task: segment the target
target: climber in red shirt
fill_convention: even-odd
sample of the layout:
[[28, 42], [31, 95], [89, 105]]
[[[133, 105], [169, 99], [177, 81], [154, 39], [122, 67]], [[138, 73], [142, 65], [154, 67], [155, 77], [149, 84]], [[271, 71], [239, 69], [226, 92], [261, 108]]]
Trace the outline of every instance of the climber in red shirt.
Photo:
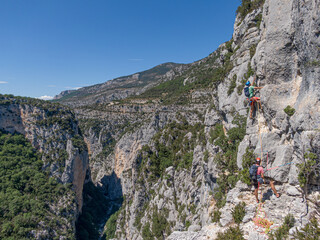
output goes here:
[[280, 195], [275, 188], [274, 183], [274, 181], [270, 181], [266, 179], [265, 179], [264, 175], [264, 171], [262, 166], [260, 166], [261, 162], [261, 160], [260, 158], [256, 158], [256, 165], [258, 166], [257, 175], [257, 181], [253, 183], [255, 188], [254, 195], [255, 193], [256, 200], [258, 204], [259, 202], [258, 195], [258, 191], [259, 185], [264, 184], [270, 184], [271, 188], [273, 192], [276, 196], [278, 199], [280, 196]]

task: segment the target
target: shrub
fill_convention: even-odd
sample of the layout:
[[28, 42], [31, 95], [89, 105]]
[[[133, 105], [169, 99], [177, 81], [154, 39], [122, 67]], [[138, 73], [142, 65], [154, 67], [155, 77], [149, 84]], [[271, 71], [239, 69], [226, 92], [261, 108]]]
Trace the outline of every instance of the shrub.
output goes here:
[[[211, 140], [215, 145], [220, 147], [221, 151], [214, 157], [214, 161], [221, 172], [217, 181], [218, 186], [215, 190], [214, 198], [217, 202], [217, 207], [220, 208], [225, 205], [226, 198], [226, 194], [229, 189], [234, 187], [239, 178], [237, 165], [236, 162], [237, 153], [239, 144], [245, 136], [246, 124], [246, 118], [237, 114], [232, 122], [234, 124], [238, 126], [229, 130], [227, 136], [225, 136], [222, 124], [216, 125], [214, 129], [210, 131]], [[227, 172], [231, 172], [234, 173], [228, 176]]]
[[151, 231], [150, 230], [150, 224], [148, 221], [143, 228], [142, 233], [143, 240], [154, 240], [154, 237]]
[[72, 141], [73, 146], [76, 148], [78, 148], [79, 152], [87, 151], [87, 146], [83, 139], [83, 138], [78, 135], [75, 136], [71, 139]]
[[236, 86], [237, 75], [234, 75], [230, 83], [230, 85], [227, 93], [229, 97], [232, 93], [233, 93]]
[[[40, 160], [40, 156], [27, 139], [22, 134], [10, 134], [0, 131], [0, 222], [0, 239], [24, 239], [29, 236], [31, 230], [40, 230], [44, 227], [52, 230], [47, 237], [50, 239], [55, 239], [56, 235], [71, 238], [70, 234], [65, 231], [61, 225], [66, 220], [66, 216], [72, 216], [75, 205], [71, 203], [75, 200], [69, 185], [63, 185], [54, 178], [50, 178], [42, 169], [43, 162]], [[58, 201], [64, 198], [63, 207], [58, 207]], [[38, 224], [41, 222], [45, 223], [45, 226]]]
[[255, 44], [251, 46], [250, 49], [250, 59], [253, 57], [256, 52], [256, 49], [257, 45]]
[[295, 111], [295, 109], [288, 105], [284, 110], [285, 113], [289, 116], [290, 116], [290, 117], [294, 115]]
[[233, 221], [234, 219], [235, 223], [240, 224], [242, 221], [244, 217], [246, 212], [245, 209], [246, 204], [244, 202], [240, 202], [242, 203], [237, 204], [233, 210], [232, 211]]
[[307, 187], [311, 180], [317, 178], [315, 177], [319, 177], [319, 175], [317, 171], [317, 168], [319, 168], [319, 163], [317, 163], [318, 156], [314, 153], [310, 152], [308, 152], [304, 154], [304, 156], [305, 162], [301, 164], [298, 164], [299, 171], [298, 178], [300, 184], [302, 188]]
[[251, 149], [250, 151], [248, 146], [246, 150], [246, 151], [242, 158], [242, 167], [243, 169], [240, 174], [242, 182], [247, 183], [245, 184], [250, 185], [251, 183], [251, 181], [249, 171], [250, 166], [253, 164], [253, 160], [255, 159], [255, 155]]
[[221, 212], [218, 210], [216, 210], [213, 212], [212, 221], [217, 223], [218, 222], [220, 221], [221, 216]]
[[108, 220], [105, 226], [106, 230], [105, 231], [106, 240], [108, 240], [114, 238], [115, 236], [116, 229], [117, 225], [117, 221], [120, 211], [118, 211], [112, 215], [111, 216]]
[[254, 10], [260, 8], [258, 7], [262, 7], [265, 1], [266, 0], [252, 0], [254, 1], [248, 0], [242, 0], [242, 2], [241, 4], [236, 11], [237, 14], [239, 14], [241, 19], [244, 19], [246, 15]]
[[185, 224], [186, 231], [187, 229], [188, 231], [188, 229], [191, 225], [191, 223], [188, 219]]
[[262, 20], [262, 14], [261, 13], [259, 14], [255, 17], [256, 25], [257, 28], [261, 28], [260, 27]]
[[152, 220], [152, 232], [154, 236], [158, 239], [162, 239], [164, 236], [165, 231], [167, 227], [169, 224], [166, 219], [163, 215], [157, 212], [157, 210], [156, 209], [153, 213]]
[[295, 239], [300, 240], [319, 240], [320, 238], [320, 231], [319, 224], [316, 218], [312, 218], [308, 224], [303, 228], [302, 227], [301, 231], [297, 231], [295, 235], [294, 234]]
[[293, 216], [294, 215], [289, 214], [285, 217], [284, 222], [281, 227], [278, 228], [274, 233], [270, 233], [269, 235], [269, 239], [272, 240], [281, 240], [286, 239], [289, 233], [290, 228], [292, 228], [294, 226], [295, 220]]
[[207, 164], [209, 157], [209, 153], [207, 149], [204, 153], [204, 159], [203, 157], [204, 162], [206, 162]]
[[243, 233], [239, 227], [239, 226], [235, 227], [230, 227], [223, 233], [218, 233], [216, 240], [244, 240]]

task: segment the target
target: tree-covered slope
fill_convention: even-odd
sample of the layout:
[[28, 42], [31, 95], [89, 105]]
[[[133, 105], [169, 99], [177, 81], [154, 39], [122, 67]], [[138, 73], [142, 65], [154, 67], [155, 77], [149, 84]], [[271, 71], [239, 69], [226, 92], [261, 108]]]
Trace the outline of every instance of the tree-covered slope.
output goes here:
[[55, 178], [49, 177], [49, 173], [42, 170], [43, 163], [38, 153], [26, 139], [22, 134], [11, 134], [0, 131], [0, 224], [0, 239], [33, 239], [37, 238], [39, 232], [45, 232], [44, 236], [48, 239], [61, 239], [60, 237], [67, 239], [73, 239], [75, 235], [72, 229], [72, 223], [67, 215], [73, 215], [75, 200], [75, 193], [71, 190], [72, 184], [64, 185], [58, 182]]

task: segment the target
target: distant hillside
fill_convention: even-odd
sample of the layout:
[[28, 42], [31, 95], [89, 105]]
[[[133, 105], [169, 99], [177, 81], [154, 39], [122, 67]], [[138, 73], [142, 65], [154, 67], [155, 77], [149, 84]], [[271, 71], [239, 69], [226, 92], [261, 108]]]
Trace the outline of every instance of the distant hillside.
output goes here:
[[183, 72], [187, 69], [189, 65], [185, 64], [168, 63], [164, 63], [157, 66], [151, 69], [141, 72], [137, 73], [127, 76], [121, 77], [108, 81], [104, 83], [82, 88], [81, 89], [72, 91], [68, 90], [61, 93], [55, 97], [55, 101], [58, 101], [68, 105], [75, 106], [79, 106], [90, 105], [98, 103], [106, 103], [110, 102], [114, 100], [119, 100], [127, 97], [132, 95], [139, 94], [154, 86], [158, 84], [172, 79]]

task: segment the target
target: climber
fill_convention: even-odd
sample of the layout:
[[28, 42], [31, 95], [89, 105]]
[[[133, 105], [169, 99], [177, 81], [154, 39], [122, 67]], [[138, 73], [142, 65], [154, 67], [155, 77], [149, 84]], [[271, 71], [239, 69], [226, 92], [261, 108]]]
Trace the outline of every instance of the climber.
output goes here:
[[250, 119], [252, 119], [252, 115], [254, 108], [254, 104], [256, 101], [259, 105], [261, 110], [262, 108], [260, 97], [256, 97], [255, 94], [255, 89], [262, 89], [262, 87], [254, 87], [254, 84], [256, 79], [256, 75], [255, 75], [253, 80], [252, 85], [250, 81], [247, 81], [245, 85], [246, 85], [245, 89], [244, 90], [246, 95], [250, 101], [250, 107], [251, 105], [250, 114]]
[[[256, 198], [257, 203], [259, 203], [258, 194], [258, 189], [260, 184], [270, 184], [271, 188], [273, 192], [276, 196], [278, 199], [280, 196], [280, 195], [275, 188], [274, 183], [274, 181], [270, 181], [264, 178], [264, 171], [262, 166], [260, 166], [261, 162], [261, 160], [260, 158], [256, 158], [256, 163], [252, 166], [250, 168], [250, 176], [253, 181], [253, 184], [255, 188], [254, 194]], [[256, 171], [255, 175], [257, 176], [252, 178], [251, 175], [252, 170]]]

